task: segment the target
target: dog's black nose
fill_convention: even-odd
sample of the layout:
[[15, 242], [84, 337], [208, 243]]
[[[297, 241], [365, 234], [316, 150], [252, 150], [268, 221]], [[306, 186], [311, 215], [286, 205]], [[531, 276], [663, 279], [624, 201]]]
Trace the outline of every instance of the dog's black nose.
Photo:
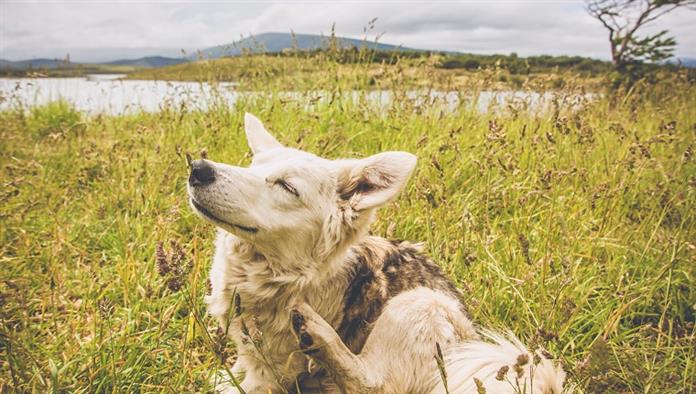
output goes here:
[[192, 186], [202, 186], [210, 184], [215, 181], [215, 172], [213, 167], [208, 161], [204, 160], [196, 160], [191, 163], [191, 173], [189, 179], [189, 184]]

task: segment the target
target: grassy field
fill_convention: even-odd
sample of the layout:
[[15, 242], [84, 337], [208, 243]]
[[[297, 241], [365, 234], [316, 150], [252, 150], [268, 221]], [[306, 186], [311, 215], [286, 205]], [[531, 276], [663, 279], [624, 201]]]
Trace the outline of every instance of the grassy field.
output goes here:
[[601, 85], [602, 79], [595, 74], [582, 73], [575, 69], [559, 69], [552, 66], [537, 68], [532, 72], [523, 74], [506, 67], [502, 60], [487, 67], [476, 68], [448, 67], [452, 60], [444, 55], [392, 58], [397, 56], [376, 52], [385, 58], [380, 62], [358, 51], [353, 62], [343, 58], [349, 56], [344, 51], [332, 51], [303, 55], [264, 55], [229, 57], [194, 61], [171, 66], [136, 70], [127, 75], [125, 79], [149, 79], [175, 81], [231, 81], [239, 83], [239, 89], [250, 90], [268, 89], [303, 90], [308, 86], [335, 87], [337, 80], [346, 88], [392, 89], [407, 86], [414, 88], [433, 87], [440, 89], [466, 89], [473, 85], [481, 85], [491, 89], [555, 89], [562, 88], [572, 81], [571, 85], [577, 85], [581, 82], [586, 87], [597, 90]]
[[[205, 314], [203, 303], [215, 229], [193, 215], [187, 205], [185, 152], [205, 152], [211, 159], [240, 165], [250, 162], [241, 124], [244, 110], [257, 114], [282, 142], [329, 157], [359, 157], [385, 150], [407, 150], [420, 156], [416, 174], [401, 197], [381, 212], [375, 234], [426, 242], [427, 250], [464, 292], [473, 319], [480, 325], [511, 329], [531, 345], [544, 347], [562, 362], [578, 392], [689, 393], [696, 391], [695, 341], [696, 287], [696, 88], [677, 74], [654, 85], [639, 83], [631, 90], [608, 93], [578, 103], [561, 99], [583, 91], [565, 83], [549, 111], [537, 112], [524, 102], [485, 114], [466, 104], [447, 111], [442, 102], [408, 97], [395, 83], [392, 102], [380, 108], [367, 99], [368, 91], [345, 95], [355, 85], [370, 86], [367, 66], [329, 66], [327, 74], [295, 86], [303, 95], [284, 97], [271, 83], [264, 94], [246, 96], [233, 108], [215, 104], [205, 113], [179, 108], [153, 113], [85, 118], [65, 103], [0, 112], [0, 240], [0, 392], [209, 392], [208, 379], [224, 360], [234, 359], [234, 347], [221, 338], [214, 321]], [[158, 242], [181, 263], [180, 277], [159, 276], [155, 255]], [[317, 100], [316, 87], [329, 87], [332, 78], [337, 83]], [[258, 74], [261, 85], [265, 76], [285, 76], [283, 72]], [[485, 89], [484, 82], [472, 81], [470, 89]], [[270, 69], [256, 67], [250, 73], [265, 73]], [[419, 78], [429, 82], [426, 67]]]

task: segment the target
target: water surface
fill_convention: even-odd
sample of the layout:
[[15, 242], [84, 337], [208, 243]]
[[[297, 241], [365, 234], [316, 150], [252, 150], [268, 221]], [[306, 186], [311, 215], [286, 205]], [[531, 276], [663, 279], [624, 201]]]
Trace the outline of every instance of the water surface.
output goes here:
[[[231, 106], [243, 95], [263, 94], [256, 92], [242, 92], [235, 90], [237, 83], [225, 82], [215, 84], [191, 82], [143, 80], [122, 80], [123, 74], [95, 74], [80, 78], [0, 78], [0, 110], [19, 105], [30, 107], [58, 100], [64, 100], [71, 103], [80, 111], [90, 114], [106, 114], [117, 115], [142, 111], [153, 112], [168, 108], [206, 109], [214, 103], [222, 103]], [[549, 109], [557, 100], [570, 101], [574, 105], [583, 103], [590, 95], [560, 96], [552, 92], [504, 91], [485, 91], [476, 93], [448, 91], [429, 91], [425, 92], [411, 91], [405, 95], [415, 103], [426, 105], [441, 105], [452, 110], [463, 104], [474, 107], [481, 112], [511, 108], [526, 110], [543, 111]], [[365, 97], [371, 104], [387, 106], [393, 98], [393, 92], [382, 90], [367, 92]], [[297, 92], [280, 93], [290, 99], [309, 96], [321, 101], [330, 95], [326, 92], [317, 91], [302, 94]], [[358, 99], [366, 92], [350, 92], [351, 97]]]

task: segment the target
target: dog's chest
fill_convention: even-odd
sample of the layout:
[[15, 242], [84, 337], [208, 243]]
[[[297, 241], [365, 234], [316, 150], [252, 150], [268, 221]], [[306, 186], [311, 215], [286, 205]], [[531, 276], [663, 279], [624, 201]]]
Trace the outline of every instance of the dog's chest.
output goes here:
[[241, 302], [242, 312], [240, 319], [249, 322], [248, 327], [251, 332], [255, 328], [268, 341], [290, 342], [294, 351], [297, 346], [291, 326], [290, 311], [293, 307], [301, 303], [306, 303], [313, 307], [326, 321], [335, 326], [342, 319], [343, 308], [343, 292], [331, 285], [321, 289], [310, 288], [301, 290], [291, 289], [280, 291], [273, 297], [269, 299], [257, 299], [250, 294], [240, 293], [241, 299], [247, 299]]
[[242, 314], [238, 317], [240, 334], [242, 335], [242, 341], [254, 347], [256, 351], [267, 353], [263, 356], [271, 356], [275, 358], [283, 358], [297, 348], [292, 332], [288, 311], [295, 302], [295, 297], [289, 297], [284, 299], [279, 299], [272, 303], [264, 302], [254, 304], [244, 303]]
[[312, 286], [297, 287], [293, 282], [280, 282], [259, 263], [240, 261], [237, 256], [216, 253], [211, 273], [212, 294], [207, 300], [210, 313], [218, 318], [222, 326], [229, 326], [228, 333], [245, 353], [254, 355], [251, 359], [272, 365], [280, 375], [290, 378], [307, 369], [307, 360], [298, 350], [297, 340], [292, 332], [290, 316], [291, 308], [300, 303], [306, 303], [310, 305], [332, 325], [337, 325], [342, 318], [345, 281], [340, 278]]
[[[237, 343], [242, 345], [248, 353], [254, 353], [256, 360], [261, 360], [263, 364], [270, 365], [282, 379], [293, 379], [301, 373], [308, 370], [308, 359], [299, 351], [298, 342], [291, 328], [290, 309], [302, 301], [314, 305], [316, 309], [330, 324], [334, 321], [341, 319], [340, 308], [331, 307], [327, 301], [326, 293], [313, 292], [314, 294], [299, 293], [278, 295], [271, 302], [267, 300], [256, 302], [247, 295], [248, 302], [242, 302], [243, 311], [231, 327], [232, 335]], [[322, 293], [324, 297], [317, 297]], [[340, 298], [337, 304], [341, 305]]]

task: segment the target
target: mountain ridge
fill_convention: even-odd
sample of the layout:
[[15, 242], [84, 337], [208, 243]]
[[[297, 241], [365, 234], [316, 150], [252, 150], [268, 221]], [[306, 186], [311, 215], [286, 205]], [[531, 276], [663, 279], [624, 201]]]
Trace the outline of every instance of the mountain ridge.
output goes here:
[[[245, 37], [228, 44], [207, 47], [187, 56], [178, 58], [154, 55], [132, 59], [119, 59], [102, 62], [67, 62], [62, 59], [38, 58], [15, 61], [0, 58], [0, 68], [17, 70], [36, 69], [49, 69], [73, 67], [81, 65], [90, 66], [104, 65], [121, 66], [130, 66], [148, 68], [154, 68], [182, 63], [200, 59], [214, 59], [227, 56], [239, 56], [245, 53], [279, 53], [285, 50], [295, 47], [301, 50], [310, 50], [325, 49], [329, 47], [332, 37], [316, 34], [269, 32]], [[421, 50], [369, 40], [362, 40], [338, 36], [334, 38], [339, 46], [343, 48], [353, 47], [358, 48], [364, 47], [384, 51], [421, 51]]]
[[383, 51], [424, 51], [419, 49], [404, 47], [400, 45], [381, 43], [377, 41], [336, 36], [334, 37], [322, 35], [299, 33], [268, 32], [257, 35], [246, 37], [228, 44], [219, 45], [202, 49], [195, 54], [188, 57], [192, 59], [199, 57], [208, 58], [217, 58], [227, 56], [239, 56], [247, 51], [253, 53], [278, 53], [288, 49], [297, 48], [301, 50], [310, 50], [325, 49], [330, 47], [332, 37], [341, 48], [365, 48]]

